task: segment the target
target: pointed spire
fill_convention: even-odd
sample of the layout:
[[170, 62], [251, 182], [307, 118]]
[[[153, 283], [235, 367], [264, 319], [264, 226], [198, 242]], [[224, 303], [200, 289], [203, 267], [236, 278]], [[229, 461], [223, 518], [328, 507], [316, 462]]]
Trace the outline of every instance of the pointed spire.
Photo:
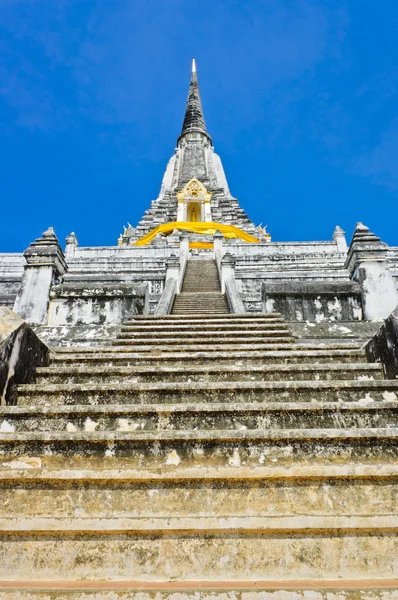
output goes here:
[[193, 57], [192, 64], [192, 73], [189, 88], [184, 120], [181, 133], [179, 139], [186, 134], [192, 132], [200, 132], [209, 137], [211, 143], [211, 139], [207, 131], [204, 119], [197, 76], [195, 59]]

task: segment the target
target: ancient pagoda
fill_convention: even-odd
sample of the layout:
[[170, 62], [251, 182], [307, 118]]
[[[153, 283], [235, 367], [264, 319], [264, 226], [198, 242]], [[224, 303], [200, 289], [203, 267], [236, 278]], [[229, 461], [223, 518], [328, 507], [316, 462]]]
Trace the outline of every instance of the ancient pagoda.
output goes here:
[[62, 248], [51, 226], [21, 254], [0, 253], [0, 598], [8, 600], [286, 600], [389, 599], [398, 598], [398, 247], [390, 247], [361, 223], [357, 223], [350, 245], [337, 225], [329, 241], [279, 242], [251, 221], [232, 194], [205, 122], [194, 61], [185, 114], [175, 151], [166, 168], [159, 194], [136, 226], [128, 225], [112, 247], [82, 247], [72, 232]]

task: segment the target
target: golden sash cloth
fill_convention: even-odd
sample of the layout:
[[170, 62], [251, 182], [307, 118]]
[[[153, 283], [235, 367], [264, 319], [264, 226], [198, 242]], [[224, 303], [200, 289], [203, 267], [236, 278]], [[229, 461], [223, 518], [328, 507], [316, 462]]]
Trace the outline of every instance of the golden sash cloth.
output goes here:
[[151, 242], [159, 233], [170, 234], [176, 229], [183, 231], [187, 231], [191, 233], [197, 233], [205, 235], [214, 235], [218, 229], [225, 238], [238, 238], [251, 243], [258, 243], [261, 241], [235, 226], [212, 222], [172, 222], [160, 225], [138, 240], [133, 246], [144, 246]]

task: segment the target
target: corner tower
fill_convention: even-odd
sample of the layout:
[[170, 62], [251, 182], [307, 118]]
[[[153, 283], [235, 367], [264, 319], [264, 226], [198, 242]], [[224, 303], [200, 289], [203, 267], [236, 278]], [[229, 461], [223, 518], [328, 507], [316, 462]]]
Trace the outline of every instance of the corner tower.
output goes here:
[[136, 227], [129, 226], [119, 239], [119, 243], [130, 245], [137, 243], [159, 226], [177, 222], [196, 221], [210, 222], [234, 226], [253, 236], [266, 240], [261, 228], [257, 228], [239, 205], [238, 200], [231, 195], [220, 157], [214, 151], [212, 139], [207, 129], [202, 106], [195, 60], [193, 59], [191, 76], [182, 128], [178, 138], [174, 154], [169, 161], [164, 174], [158, 198], [153, 201]]

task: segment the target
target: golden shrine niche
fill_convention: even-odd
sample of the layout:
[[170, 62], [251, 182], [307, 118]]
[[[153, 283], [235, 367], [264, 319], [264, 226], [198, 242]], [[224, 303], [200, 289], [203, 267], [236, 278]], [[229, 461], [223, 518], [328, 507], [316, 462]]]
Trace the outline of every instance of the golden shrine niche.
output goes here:
[[177, 222], [211, 222], [211, 206], [210, 202], [212, 194], [206, 188], [197, 178], [192, 178], [184, 187], [181, 191], [177, 192], [177, 200], [178, 204], [177, 211]]

